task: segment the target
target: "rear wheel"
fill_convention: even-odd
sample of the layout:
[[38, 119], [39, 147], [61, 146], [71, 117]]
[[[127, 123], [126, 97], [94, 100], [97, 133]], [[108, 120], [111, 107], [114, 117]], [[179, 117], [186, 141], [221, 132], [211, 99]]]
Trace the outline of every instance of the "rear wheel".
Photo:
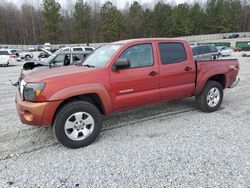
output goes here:
[[200, 95], [196, 97], [196, 104], [198, 109], [205, 112], [213, 112], [217, 110], [221, 105], [223, 98], [223, 88], [220, 83], [219, 83], [215, 81], [208, 81], [203, 89], [203, 90]]
[[93, 105], [87, 102], [81, 101], [74, 101], [76, 102], [71, 102], [63, 106], [56, 115], [53, 127], [54, 133], [59, 142], [63, 145], [69, 148], [79, 148], [84, 147], [90, 144], [97, 138], [100, 133], [102, 125], [101, 115], [98, 109]]

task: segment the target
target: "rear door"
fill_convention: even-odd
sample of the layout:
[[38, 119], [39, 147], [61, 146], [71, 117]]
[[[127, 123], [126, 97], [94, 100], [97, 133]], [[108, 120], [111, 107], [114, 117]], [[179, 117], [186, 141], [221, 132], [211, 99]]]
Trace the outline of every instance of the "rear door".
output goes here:
[[110, 76], [111, 88], [113, 108], [117, 111], [123, 109], [141, 106], [159, 101], [160, 100], [159, 89], [159, 67], [154, 57], [153, 49], [156, 47], [151, 43], [143, 43], [130, 46], [125, 49], [118, 58], [125, 58], [129, 60], [132, 66], [129, 68], [117, 71], [112, 71], [111, 69]]
[[195, 63], [194, 63], [191, 50], [187, 43], [177, 42], [159, 42], [158, 45], [159, 50], [160, 72], [160, 90], [161, 100], [169, 100], [183, 98], [191, 96], [195, 88], [195, 84], [196, 70]]

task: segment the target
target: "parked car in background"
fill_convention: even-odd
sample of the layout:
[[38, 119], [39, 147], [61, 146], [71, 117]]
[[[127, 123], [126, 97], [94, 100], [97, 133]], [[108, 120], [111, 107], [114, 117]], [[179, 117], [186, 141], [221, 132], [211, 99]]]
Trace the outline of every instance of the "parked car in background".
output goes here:
[[42, 61], [30, 61], [25, 63], [21, 72], [21, 77], [31, 72], [33, 72], [50, 68], [60, 67], [61, 66], [76, 65], [82, 63], [89, 53], [90, 52], [78, 52], [68, 51], [66, 52], [58, 52], [53, 54], [46, 59]]
[[41, 49], [44, 47], [41, 45], [40, 45], [36, 47], [36, 51], [43, 51]]
[[52, 51], [52, 47], [50, 43], [44, 43], [44, 46], [43, 47], [45, 50]]
[[76, 47], [71, 47], [71, 50], [74, 51], [87, 51], [91, 52], [95, 50], [95, 48], [88, 46], [74, 46]]
[[44, 49], [45, 48], [40, 48], [40, 51], [42, 51], [38, 56], [39, 60], [42, 61], [46, 59], [47, 58], [52, 55], [52, 52], [49, 51]]
[[29, 47], [28, 50], [29, 52], [33, 52], [36, 51], [36, 48], [32, 47]]
[[212, 45], [203, 45], [199, 46], [191, 46], [191, 47], [193, 54], [195, 60], [214, 60], [219, 58], [219, 53], [216, 47]]
[[12, 52], [8, 49], [0, 49], [0, 65], [3, 66], [15, 65], [17, 63], [16, 59], [16, 55], [12, 54]]
[[33, 54], [29, 52], [24, 52], [18, 49], [10, 49], [11, 53], [15, 55], [16, 55], [18, 61], [23, 60], [31, 60], [29, 59], [33, 58]]
[[59, 49], [59, 51], [81, 51], [92, 52], [96, 49], [94, 47], [86, 46], [76, 46], [74, 47], [64, 47]]
[[218, 46], [216, 47], [218, 51], [220, 56], [231, 56], [233, 51], [230, 47], [224, 46]]

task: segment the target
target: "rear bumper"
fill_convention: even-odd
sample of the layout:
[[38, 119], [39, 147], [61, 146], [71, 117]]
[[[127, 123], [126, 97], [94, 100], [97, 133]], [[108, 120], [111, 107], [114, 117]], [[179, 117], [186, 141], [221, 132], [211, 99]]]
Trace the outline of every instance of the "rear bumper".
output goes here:
[[233, 88], [237, 86], [240, 81], [240, 78], [238, 76], [231, 86], [229, 86], [229, 88]]

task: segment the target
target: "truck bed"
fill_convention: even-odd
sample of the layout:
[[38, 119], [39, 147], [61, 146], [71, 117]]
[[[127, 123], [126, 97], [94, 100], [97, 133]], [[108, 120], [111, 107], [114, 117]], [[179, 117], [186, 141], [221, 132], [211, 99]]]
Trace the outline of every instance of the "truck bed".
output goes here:
[[197, 76], [196, 77], [196, 85], [195, 94], [201, 93], [200, 92], [204, 85], [207, 78], [209, 78], [213, 75], [219, 75], [213, 79], [217, 80], [220, 76], [220, 79], [224, 78], [223, 83], [224, 83], [223, 87], [225, 88], [229, 88], [234, 83], [237, 78], [238, 73], [240, 68], [239, 67], [239, 63], [237, 59], [221, 59], [217, 60], [205, 60], [195, 61], [196, 65]]

